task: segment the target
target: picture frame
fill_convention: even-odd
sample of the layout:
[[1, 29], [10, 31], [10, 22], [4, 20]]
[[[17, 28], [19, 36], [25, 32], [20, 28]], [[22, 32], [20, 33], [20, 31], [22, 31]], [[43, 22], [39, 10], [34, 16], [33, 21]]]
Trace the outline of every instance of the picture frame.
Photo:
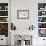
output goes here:
[[29, 19], [29, 10], [17, 10], [17, 19]]

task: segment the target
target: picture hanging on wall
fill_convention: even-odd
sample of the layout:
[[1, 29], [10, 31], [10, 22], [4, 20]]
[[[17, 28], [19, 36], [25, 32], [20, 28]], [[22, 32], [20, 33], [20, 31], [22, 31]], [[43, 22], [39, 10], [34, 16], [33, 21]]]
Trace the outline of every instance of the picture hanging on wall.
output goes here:
[[17, 19], [29, 19], [29, 10], [17, 10]]

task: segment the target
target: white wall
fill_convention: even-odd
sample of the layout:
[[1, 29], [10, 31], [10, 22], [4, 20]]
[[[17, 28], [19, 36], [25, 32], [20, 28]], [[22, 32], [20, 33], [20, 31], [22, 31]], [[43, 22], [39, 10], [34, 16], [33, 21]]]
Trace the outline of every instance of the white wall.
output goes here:
[[[29, 25], [30, 27], [33, 23], [34, 25], [37, 29], [37, 23], [36, 25], [37, 21], [37, 17], [38, 13], [37, 15], [38, 3], [41, 2], [45, 2], [46, 0], [11, 0], [11, 21], [12, 19], [11, 23], [12, 21], [16, 26], [17, 30], [25, 30], [29, 29]], [[17, 19], [17, 10], [29, 10], [29, 19]]]
[[[45, 3], [46, 2], [46, 0], [11, 0], [11, 22], [13, 22], [15, 25], [17, 29], [17, 30], [27, 30], [29, 26], [31, 26], [33, 23], [35, 27], [35, 32], [36, 32], [36, 35], [34, 35], [35, 36], [38, 35], [38, 32], [37, 32], [38, 30], [37, 30], [38, 24], [37, 23], [39, 22], [37, 21], [37, 16], [38, 16], [38, 3]], [[29, 10], [29, 19], [17, 19], [17, 10], [24, 10], [25, 9], [25, 10]], [[44, 42], [41, 39], [43, 38], [39, 38], [37, 40], [35, 38], [33, 38], [33, 44], [34, 46], [38, 46], [38, 41], [40, 43]], [[18, 31], [19, 32], [19, 31]], [[34, 33], [33, 33], [34, 34]], [[37, 38], [37, 37], [36, 37]], [[41, 41], [40, 40], [41, 40]], [[40, 46], [40, 45], [39, 45]]]
[[[16, 26], [17, 30], [27, 30], [29, 27], [30, 26], [33, 24], [35, 25], [36, 22], [37, 24], [37, 2], [36, 1], [28, 0], [12, 0], [11, 3], [11, 17], [12, 15], [11, 19], [12, 21], [10, 22], [13, 22]], [[17, 19], [17, 10], [29, 10], [29, 19]], [[32, 4], [32, 2], [33, 2], [33, 3]], [[35, 22], [35, 20], [36, 20], [36, 21]]]
[[[34, 25], [36, 28], [37, 30], [37, 21], [38, 23], [37, 19], [38, 11], [37, 12], [38, 7], [38, 3], [43, 2], [41, 3], [46, 2], [46, 0], [11, 0], [11, 22], [15, 24], [13, 25], [15, 25], [17, 30], [25, 30], [29, 29], [29, 26]], [[17, 10], [29, 10], [29, 19], [17, 19]]]

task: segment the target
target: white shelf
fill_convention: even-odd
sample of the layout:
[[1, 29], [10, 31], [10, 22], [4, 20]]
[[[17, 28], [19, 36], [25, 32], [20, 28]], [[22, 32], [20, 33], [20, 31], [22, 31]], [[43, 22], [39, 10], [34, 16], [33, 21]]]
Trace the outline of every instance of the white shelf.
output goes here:
[[0, 10], [1, 11], [9, 11], [7, 10]]
[[46, 29], [46, 28], [37, 28], [40, 29]]
[[7, 16], [0, 16], [1, 17], [9, 17]]
[[0, 3], [8, 3], [9, 0], [0, 0]]
[[46, 10], [37, 10], [40, 11], [46, 11]]
[[9, 23], [7, 22], [0, 22], [1, 23]]
[[46, 17], [46, 15], [42, 16], [37, 16], [40, 17]]
[[46, 23], [46, 22], [37, 22], [40, 23]]

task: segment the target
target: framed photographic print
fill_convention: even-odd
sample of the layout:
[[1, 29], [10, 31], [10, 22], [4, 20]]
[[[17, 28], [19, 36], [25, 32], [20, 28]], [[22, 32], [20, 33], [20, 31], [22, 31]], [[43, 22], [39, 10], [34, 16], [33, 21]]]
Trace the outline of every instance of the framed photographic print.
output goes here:
[[17, 10], [17, 18], [20, 19], [29, 19], [29, 10]]

